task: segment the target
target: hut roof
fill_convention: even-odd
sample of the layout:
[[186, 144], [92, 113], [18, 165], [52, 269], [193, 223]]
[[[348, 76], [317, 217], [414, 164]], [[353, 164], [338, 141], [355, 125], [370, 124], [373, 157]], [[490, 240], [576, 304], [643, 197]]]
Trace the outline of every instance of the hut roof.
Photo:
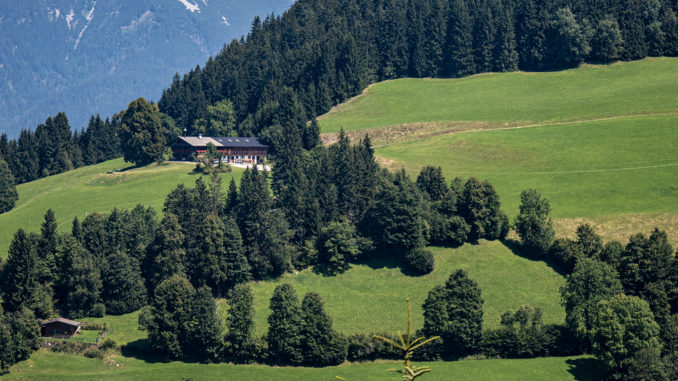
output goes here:
[[47, 324], [58, 322], [77, 327], [81, 325], [81, 323], [79, 322], [68, 319], [62, 318], [57, 318], [59, 319], [55, 319], [43, 322], [42, 324], [41, 322], [41, 326], [43, 326]]

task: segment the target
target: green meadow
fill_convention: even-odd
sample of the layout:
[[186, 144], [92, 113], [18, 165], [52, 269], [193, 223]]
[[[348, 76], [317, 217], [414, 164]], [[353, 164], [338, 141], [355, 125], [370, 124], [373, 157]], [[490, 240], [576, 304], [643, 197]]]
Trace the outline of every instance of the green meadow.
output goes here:
[[498, 328], [500, 320], [500, 315], [508, 309], [514, 310], [524, 304], [543, 307], [545, 323], [564, 323], [565, 314], [560, 302], [559, 287], [564, 284], [564, 278], [556, 273], [543, 262], [533, 261], [517, 256], [508, 248], [498, 241], [482, 241], [477, 245], [467, 244], [459, 248], [444, 248], [432, 247], [435, 259], [435, 268], [432, 273], [418, 277], [405, 276], [398, 267], [378, 261], [368, 261], [364, 264], [355, 265], [345, 273], [327, 278], [308, 269], [294, 274], [287, 274], [278, 280], [254, 285], [256, 330], [259, 335], [266, 332], [269, 301], [276, 286], [286, 282], [294, 286], [301, 301], [305, 292], [314, 291], [320, 294], [324, 301], [326, 310], [333, 319], [335, 329], [345, 333], [361, 332], [365, 333], [390, 332], [406, 329], [405, 298], [411, 298], [413, 326], [419, 329], [423, 324], [422, 305], [430, 289], [437, 285], [443, 284], [456, 269], [465, 269], [471, 278], [477, 281], [482, 290], [485, 328]]
[[378, 83], [371, 86], [361, 95], [336, 107], [327, 114], [318, 119], [323, 133], [336, 132], [341, 128], [347, 131], [372, 129], [387, 126], [426, 122], [472, 121], [501, 123], [510, 122], [530, 123], [586, 120], [612, 116], [678, 112], [678, 58], [649, 58], [644, 60], [606, 65], [584, 65], [580, 68], [553, 72], [522, 72], [482, 74], [458, 79], [400, 79]]
[[[123, 208], [132, 208], [138, 204], [154, 207], [157, 212], [161, 213], [166, 195], [180, 182], [191, 186], [200, 175], [193, 172], [194, 165], [187, 163], [172, 163], [160, 166], [153, 164], [146, 167], [125, 169], [130, 165], [119, 158], [99, 164], [78, 169], [17, 186], [19, 197], [16, 207], [10, 211], [0, 215], [0, 258], [5, 258], [14, 233], [17, 229], [22, 228], [27, 231], [39, 231], [46, 210], [50, 208], [54, 210], [61, 231], [69, 231], [74, 217], [83, 218], [90, 212], [109, 213], [114, 207]], [[232, 173], [223, 175], [222, 186], [225, 191], [232, 176], [238, 180], [242, 173], [242, 169], [234, 168]], [[109, 173], [118, 169], [124, 170], [117, 173]]]
[[[155, 380], [161, 381], [190, 379], [197, 380], [274, 380], [278, 381], [293, 380], [335, 380], [338, 375], [350, 381], [377, 380], [400, 380], [399, 374], [387, 373], [387, 369], [400, 367], [401, 363], [390, 361], [382, 361], [366, 363], [348, 363], [337, 366], [322, 368], [276, 367], [261, 365], [208, 364], [175, 362], [147, 362], [141, 359], [122, 357], [118, 354], [109, 355], [105, 360], [92, 359], [81, 356], [52, 353], [42, 348], [29, 359], [11, 368], [10, 374], [2, 378], [8, 380]], [[533, 380], [574, 381], [592, 381], [600, 379], [600, 369], [591, 357], [553, 357], [545, 358], [510, 360], [468, 360], [452, 362], [437, 362], [416, 364], [430, 366], [434, 370], [425, 376], [427, 381], [444, 380], [482, 380], [527, 381]]]
[[405, 167], [414, 178], [423, 165], [441, 166], [447, 177], [459, 176], [464, 178], [474, 176], [489, 180], [498, 190], [503, 205], [509, 215], [517, 215], [520, 191], [530, 187], [539, 190], [551, 203], [554, 218], [589, 217], [639, 213], [678, 213], [678, 115], [668, 116], [638, 117], [614, 120], [502, 130], [487, 130], [445, 135], [405, 142], [378, 148], [377, 155], [388, 161], [391, 168]]

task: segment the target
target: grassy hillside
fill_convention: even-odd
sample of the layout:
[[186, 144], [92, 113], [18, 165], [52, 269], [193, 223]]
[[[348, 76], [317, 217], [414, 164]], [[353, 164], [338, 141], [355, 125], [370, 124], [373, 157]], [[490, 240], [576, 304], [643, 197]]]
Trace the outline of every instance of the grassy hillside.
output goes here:
[[342, 127], [347, 131], [372, 129], [387, 126], [426, 122], [472, 121], [501, 123], [512, 122], [528, 123], [541, 122], [569, 121], [610, 116], [674, 112], [678, 112], [678, 97], [676, 93], [678, 86], [678, 58], [653, 58], [640, 61], [614, 64], [605, 66], [586, 65], [577, 69], [553, 72], [520, 72], [477, 75], [459, 79], [402, 79], [378, 83], [368, 88], [363, 95], [336, 107], [318, 120], [323, 133], [336, 132]]
[[[45, 211], [50, 208], [55, 211], [60, 230], [65, 231], [69, 230], [74, 217], [84, 218], [87, 213], [97, 212], [104, 213], [111, 211], [114, 207], [123, 208], [131, 208], [140, 203], [145, 206], [153, 206], [160, 214], [166, 195], [179, 183], [193, 184], [199, 175], [192, 172], [194, 166], [186, 163], [173, 163], [162, 166], [152, 165], [145, 167], [126, 170], [118, 173], [108, 173], [119, 168], [125, 168], [130, 166], [121, 159], [117, 159], [92, 166], [82, 168], [17, 186], [19, 197], [16, 207], [9, 212], [0, 215], [0, 258], [6, 258], [9, 245], [16, 230], [22, 228], [28, 231], [39, 231]], [[222, 187], [226, 190], [231, 176], [240, 177], [242, 170], [234, 168], [232, 173], [223, 175]]]
[[[104, 360], [90, 359], [83, 356], [58, 354], [43, 349], [33, 354], [30, 359], [11, 368], [11, 373], [3, 378], [9, 380], [140, 380], [179, 380], [183, 379], [206, 380], [316, 380], [335, 380], [335, 376], [340, 376], [352, 381], [375, 380], [397, 380], [399, 375], [386, 373], [389, 368], [400, 367], [400, 363], [385, 361], [370, 363], [345, 364], [333, 367], [317, 368], [275, 367], [257, 365], [206, 364], [177, 362], [159, 363], [113, 355]], [[557, 357], [520, 360], [469, 360], [453, 362], [424, 363], [434, 370], [424, 378], [429, 381], [440, 380], [496, 380], [499, 374], [502, 380], [509, 381], [549, 380], [558, 381], [591, 381], [600, 379], [600, 373], [595, 361], [587, 357]]]
[[529, 187], [535, 188], [551, 201], [552, 211], [559, 234], [571, 237], [578, 224], [591, 223], [608, 239], [626, 240], [631, 233], [650, 230], [655, 226], [666, 229], [672, 242], [678, 244], [678, 199], [678, 128], [678, 58], [654, 58], [640, 61], [601, 66], [585, 65], [581, 68], [557, 72], [485, 74], [461, 79], [404, 79], [375, 84], [362, 95], [338, 107], [319, 119], [322, 131], [331, 133], [343, 127], [355, 136], [369, 131], [377, 148], [376, 153], [382, 164], [394, 169], [404, 167], [414, 177], [424, 165], [441, 166], [448, 178], [474, 176], [491, 181], [498, 190], [504, 207], [510, 216], [517, 215], [520, 191]]
[[441, 166], [448, 177], [457, 176], [467, 177], [472, 175], [490, 180], [500, 193], [504, 207], [510, 215], [517, 215], [520, 191], [529, 187], [536, 188], [551, 201], [554, 217], [602, 216], [635, 213], [678, 213], [678, 188], [675, 181], [678, 175], [678, 115], [633, 118], [494, 131], [481, 131], [440, 136], [396, 144], [377, 149], [377, 154], [395, 168], [405, 167], [414, 177], [423, 165]]
[[254, 286], [256, 331], [261, 335], [266, 331], [269, 300], [276, 285], [287, 282], [293, 285], [301, 299], [306, 291], [317, 291], [324, 300], [326, 309], [333, 319], [335, 328], [344, 333], [385, 331], [392, 332], [406, 329], [405, 298], [409, 297], [412, 301], [413, 323], [417, 329], [423, 325], [421, 306], [430, 290], [435, 285], [444, 284], [452, 272], [460, 268], [465, 269], [471, 278], [479, 282], [484, 300], [484, 327], [495, 328], [499, 326], [500, 314], [509, 309], [514, 309], [524, 304], [543, 307], [545, 323], [564, 323], [565, 313], [560, 304], [559, 287], [564, 284], [564, 279], [543, 263], [527, 260], [516, 255], [500, 242], [481, 241], [479, 245], [465, 245], [459, 249], [441, 248], [431, 248], [435, 257], [435, 270], [430, 274], [420, 277], [410, 277], [403, 274], [399, 268], [385, 265], [379, 262], [357, 265], [345, 273], [334, 277], [325, 277], [306, 270], [296, 274], [289, 274], [276, 282], [264, 282]]

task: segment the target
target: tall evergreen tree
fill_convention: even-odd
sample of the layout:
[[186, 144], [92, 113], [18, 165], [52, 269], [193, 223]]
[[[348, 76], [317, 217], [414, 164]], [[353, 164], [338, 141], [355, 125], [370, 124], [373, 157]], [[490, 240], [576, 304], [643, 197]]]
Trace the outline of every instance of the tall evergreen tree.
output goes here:
[[16, 189], [15, 179], [7, 163], [3, 159], [1, 154], [0, 156], [0, 214], [8, 211], [14, 208], [14, 206], [19, 197], [18, 193]]
[[138, 261], [122, 252], [118, 251], [106, 257], [106, 263], [102, 271], [102, 275], [103, 287], [101, 296], [108, 312], [115, 315], [123, 314], [135, 311], [146, 304], [146, 290], [140, 273]]
[[3, 294], [2, 301], [4, 310], [10, 312], [19, 311], [22, 306], [32, 309], [34, 300], [36, 296], [38, 288], [37, 277], [38, 255], [33, 243], [28, 235], [23, 229], [19, 229], [15, 234], [9, 248], [7, 260], [4, 264], [3, 269]]
[[447, 23], [447, 36], [445, 48], [445, 75], [452, 77], [461, 77], [475, 73], [475, 66], [473, 50], [473, 20], [470, 12], [464, 0], [454, 0], [450, 7], [450, 14]]
[[494, 188], [490, 183], [486, 181], [481, 182], [477, 179], [472, 177], [467, 180], [464, 186], [459, 202], [459, 213], [470, 227], [469, 239], [474, 240], [481, 238], [493, 239], [504, 238], [508, 232], [508, 219], [500, 207], [499, 197]]
[[184, 248], [184, 236], [176, 216], [171, 213], [166, 213], [157, 230], [154, 241], [150, 248], [149, 257], [150, 267], [147, 278], [149, 284], [149, 288], [152, 290], [163, 281], [175, 275], [185, 276], [185, 270], [186, 254]]
[[205, 360], [216, 360], [220, 350], [222, 332], [221, 323], [217, 315], [217, 310], [216, 303], [212, 295], [212, 291], [207, 287], [202, 287], [197, 289], [193, 300], [191, 304], [191, 322], [190, 331], [186, 333], [190, 338], [190, 344], [185, 348], [185, 352], [190, 357]]
[[55, 256], [57, 249], [57, 228], [58, 228], [55, 215], [52, 209], [48, 209], [44, 216], [44, 220], [41, 226], [41, 235], [37, 247], [37, 251], [39, 259], [39, 270], [38, 278], [39, 282], [49, 284], [53, 283], [57, 275], [56, 262]]
[[230, 289], [239, 284], [249, 281], [251, 278], [251, 269], [244, 252], [241, 235], [238, 226], [234, 219], [227, 216], [224, 220], [224, 260], [227, 265], [226, 270], [226, 280], [227, 288]]
[[310, 365], [323, 366], [340, 364], [344, 361], [346, 354], [345, 346], [340, 339], [332, 327], [332, 320], [324, 310], [323, 303], [318, 293], [313, 292], [309, 292], [305, 296], [301, 304], [300, 314], [301, 320], [301, 326], [300, 333], [303, 363]]
[[83, 252], [81, 256], [75, 256], [72, 261], [72, 266], [70, 269], [70, 275], [65, 282], [66, 290], [64, 310], [68, 317], [77, 318], [84, 317], [91, 313], [92, 309], [99, 299], [102, 283], [99, 272], [94, 263], [91, 254]]
[[288, 364], [302, 364], [303, 358], [300, 328], [301, 324], [300, 307], [296, 292], [291, 285], [285, 283], [275, 288], [270, 302], [270, 306], [271, 313], [268, 318], [269, 330], [268, 328], [267, 339], [270, 359], [275, 363]]
[[226, 320], [227, 332], [225, 339], [225, 350], [228, 358], [236, 362], [248, 362], [253, 360], [255, 342], [253, 338], [254, 330], [254, 319], [253, 296], [250, 286], [246, 284], [238, 284], [231, 290], [229, 300], [229, 312]]
[[368, 213], [363, 225], [364, 232], [373, 238], [375, 242], [383, 247], [395, 249], [402, 255], [408, 249], [422, 246], [424, 242], [424, 223], [422, 211], [422, 200], [419, 191], [402, 169], [394, 177], [392, 182], [385, 184], [376, 197], [374, 204]]
[[431, 201], [441, 201], [449, 190], [444, 177], [441, 167], [425, 166], [421, 171], [417, 178], [416, 182], [419, 189], [427, 195]]
[[228, 192], [226, 201], [225, 206], [224, 214], [230, 216], [234, 216], [237, 208], [238, 198], [237, 186], [234, 179], [232, 178], [229, 184]]

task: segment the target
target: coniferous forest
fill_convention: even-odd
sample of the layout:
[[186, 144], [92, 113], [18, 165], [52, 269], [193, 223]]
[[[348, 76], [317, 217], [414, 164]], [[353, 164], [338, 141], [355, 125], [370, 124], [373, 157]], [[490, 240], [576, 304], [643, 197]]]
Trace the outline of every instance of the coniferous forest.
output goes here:
[[[424, 276], [435, 268], [434, 257], [426, 245], [456, 247], [481, 240], [501, 240], [519, 255], [546, 262], [567, 279], [560, 292], [566, 315], [565, 324], [543, 324], [541, 307], [526, 305], [502, 314], [500, 328], [483, 329], [483, 300], [481, 286], [463, 270], [452, 272], [446, 282], [432, 288], [422, 306], [425, 321], [416, 336], [440, 337], [416, 353], [416, 360], [455, 360], [474, 355], [507, 358], [594, 354], [611, 379], [675, 379], [678, 342], [678, 261], [664, 231], [656, 229], [649, 235], [635, 234], [626, 242], [604, 241], [589, 224], [578, 226], [575, 240], [555, 236], [549, 201], [532, 188], [522, 192], [519, 216], [510, 221], [492, 184], [474, 177], [446, 179], [440, 167], [425, 166], [414, 180], [403, 170], [394, 172], [378, 167], [369, 135], [352, 142], [342, 130], [334, 145], [322, 146], [316, 117], [377, 81], [402, 77], [457, 77], [492, 71], [553, 70], [574, 67], [586, 61], [603, 63], [678, 53], [678, 2], [665, 0], [622, 1], [446, 0], [299, 0], [284, 16], [253, 20], [250, 34], [225, 46], [223, 51], [203, 66], [174, 79], [157, 104], [138, 99], [110, 119], [92, 118], [86, 130], [73, 133], [63, 112], [30, 131], [24, 130], [17, 140], [0, 139], [0, 213], [11, 209], [17, 198], [15, 185], [121, 156], [139, 166], [164, 158], [169, 143], [185, 129], [189, 134], [214, 132], [258, 137], [272, 146], [272, 172], [246, 168], [240, 181], [223, 185], [217, 168], [211, 168], [190, 187], [179, 185], [166, 196], [160, 219], [153, 208], [141, 206], [73, 219], [69, 233], [59, 233], [53, 210], [46, 210], [40, 232], [17, 231], [0, 270], [0, 372], [27, 358], [40, 345], [37, 318], [118, 315], [139, 311], [139, 325], [148, 333], [147, 348], [129, 347], [128, 353], [148, 352], [162, 359], [200, 361], [325, 366], [350, 361], [400, 358], [400, 353], [362, 333], [343, 334], [335, 331], [320, 294], [309, 292], [300, 299], [292, 285], [280, 284], [273, 292], [266, 336], [254, 335], [253, 298], [248, 282], [274, 280], [289, 272], [309, 268], [327, 277], [346, 272], [355, 263], [376, 258], [395, 264], [410, 276]], [[217, 298], [228, 299], [228, 316], [223, 322], [217, 312]], [[518, 238], [506, 239], [512, 228]]]

